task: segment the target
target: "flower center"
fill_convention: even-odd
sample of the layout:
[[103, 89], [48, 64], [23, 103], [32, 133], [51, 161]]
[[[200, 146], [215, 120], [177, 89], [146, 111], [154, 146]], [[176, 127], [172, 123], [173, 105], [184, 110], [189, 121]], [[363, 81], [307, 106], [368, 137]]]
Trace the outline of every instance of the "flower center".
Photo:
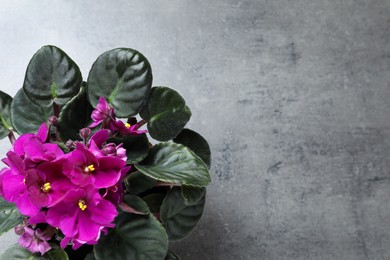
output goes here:
[[84, 168], [84, 172], [89, 173], [95, 171], [95, 168], [93, 164], [89, 165], [88, 166]]
[[87, 208], [87, 206], [84, 200], [79, 200], [78, 203], [79, 208], [83, 211]]
[[125, 127], [128, 129], [132, 126], [128, 123], [125, 123]]
[[44, 184], [41, 188], [42, 191], [46, 192], [50, 191], [51, 187], [51, 185], [48, 181], [47, 183], [44, 183]]

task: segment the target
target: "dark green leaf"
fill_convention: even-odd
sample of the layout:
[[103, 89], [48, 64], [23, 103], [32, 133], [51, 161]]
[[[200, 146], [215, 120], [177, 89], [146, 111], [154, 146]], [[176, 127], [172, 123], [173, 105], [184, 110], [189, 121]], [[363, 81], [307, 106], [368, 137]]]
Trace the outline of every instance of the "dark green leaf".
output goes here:
[[158, 181], [145, 175], [140, 172], [136, 171], [138, 172], [131, 173], [125, 180], [126, 191], [132, 194], [138, 194], [152, 188], [156, 185], [157, 182]]
[[146, 102], [149, 94], [152, 82], [152, 73], [150, 65], [147, 59], [139, 52], [133, 49], [121, 48], [117, 48], [104, 53], [96, 60], [92, 67], [88, 77], [87, 89], [88, 97], [92, 105], [96, 105], [100, 96], [105, 97], [108, 102], [115, 108], [115, 112], [118, 117], [126, 117], [137, 114]]
[[50, 107], [54, 102], [59, 105], [63, 105], [79, 92], [82, 81], [81, 73], [78, 67], [68, 55], [60, 49], [54, 46], [44, 46], [34, 54], [27, 68], [23, 88], [25, 93], [31, 101], [43, 107]]
[[161, 219], [164, 226], [167, 232], [169, 239], [173, 241], [179, 240], [183, 238], [190, 233], [197, 224], [201, 217], [203, 212], [205, 201], [205, 195], [197, 204], [190, 206], [186, 206], [182, 197], [181, 193], [180, 188], [177, 187], [170, 190], [164, 200], [163, 204], [161, 208]]
[[88, 254], [84, 260], [96, 260], [96, 258], [93, 252], [92, 252]]
[[93, 252], [90, 253], [86, 256], [84, 260], [96, 260], [96, 258]]
[[58, 245], [54, 244], [50, 244], [52, 247], [53, 248], [44, 255], [45, 259], [56, 260], [67, 260], [69, 259], [67, 253], [61, 248]]
[[166, 255], [165, 260], [181, 260], [181, 258], [175, 253], [171, 250], [168, 250], [167, 257]]
[[206, 188], [202, 187], [194, 187], [183, 185], [181, 191], [184, 201], [185, 205], [194, 205], [198, 203], [202, 198], [204, 195], [206, 191]]
[[53, 245], [52, 244], [53, 248], [45, 254], [43, 255], [38, 254], [40, 253], [34, 254], [33, 254], [29, 251], [27, 249], [23, 248], [16, 244], [11, 247], [5, 251], [3, 255], [1, 255], [0, 260], [15, 260], [19, 259], [38, 260], [68, 260], [68, 257], [65, 251], [57, 246], [58, 245]]
[[160, 213], [160, 209], [162, 204], [165, 197], [165, 195], [160, 193], [152, 193], [154, 194], [150, 194], [142, 198], [145, 201], [149, 208], [151, 213]]
[[159, 221], [158, 221], [150, 214], [146, 216], [124, 213], [120, 213], [116, 220], [116, 228], [112, 230], [109, 234], [100, 239], [94, 250], [96, 259], [101, 260], [127, 260], [139, 259], [152, 260], [164, 259], [166, 255], [168, 247], [168, 239], [164, 229]]
[[176, 143], [178, 143], [188, 147], [189, 148], [204, 161], [206, 165], [210, 168], [211, 160], [211, 153], [210, 148], [206, 140], [199, 134], [192, 130], [188, 129], [183, 129], [177, 137], [172, 140]]
[[2, 198], [0, 196], [0, 235], [1, 235], [14, 227], [22, 222], [22, 216], [19, 212], [15, 205], [15, 204], [7, 202]]
[[63, 141], [72, 140], [81, 140], [81, 137], [79, 135], [79, 130], [88, 126], [92, 122], [91, 115], [93, 108], [90, 104], [87, 98], [85, 88], [83, 87], [78, 95], [72, 98], [63, 108], [59, 116], [59, 130], [60, 136]]
[[129, 135], [121, 137], [112, 138], [108, 140], [108, 142], [112, 142], [116, 144], [124, 143], [122, 147], [126, 149], [127, 162], [128, 164], [132, 164], [138, 162], [139, 162], [144, 159], [148, 155], [149, 147], [149, 142], [147, 137], [145, 133], [140, 135]]
[[[211, 157], [211, 153], [210, 148], [206, 140], [199, 134], [189, 129], [183, 129], [183, 131], [173, 140], [175, 143], [179, 143], [189, 148], [204, 161], [206, 165], [210, 168]], [[182, 185], [182, 195], [184, 199], [184, 203], [187, 205], [193, 205], [197, 203], [203, 196], [205, 192], [205, 188], [193, 187]]]
[[10, 109], [11, 109], [12, 97], [5, 93], [1, 91], [0, 92], [0, 139], [2, 139], [6, 137], [12, 128], [11, 118], [11, 114]]
[[36, 105], [32, 103], [24, 93], [23, 89], [20, 89], [15, 96], [11, 105], [11, 112], [12, 122], [14, 127], [19, 134], [28, 133], [32, 133], [36, 132], [39, 128], [41, 124], [47, 121], [49, 117], [53, 115], [53, 111], [52, 107], [46, 108], [41, 107]]
[[146, 215], [150, 213], [148, 206], [144, 200], [137, 196], [136, 195], [126, 194], [124, 197], [123, 202], [119, 205], [122, 210], [126, 212], [131, 213], [142, 215]]
[[208, 185], [211, 180], [207, 167], [201, 159], [192, 151], [188, 148], [180, 144], [170, 143], [161, 143], [154, 146], [151, 150], [147, 158], [140, 164], [135, 164], [135, 167], [144, 174], [152, 178], [165, 182], [177, 184], [181, 184], [191, 186], [204, 187]]
[[156, 140], [167, 141], [176, 137], [182, 130], [191, 117], [191, 112], [184, 100], [176, 91], [167, 87], [153, 87], [147, 103], [140, 113], [141, 117], [148, 122], [147, 126], [149, 134]]

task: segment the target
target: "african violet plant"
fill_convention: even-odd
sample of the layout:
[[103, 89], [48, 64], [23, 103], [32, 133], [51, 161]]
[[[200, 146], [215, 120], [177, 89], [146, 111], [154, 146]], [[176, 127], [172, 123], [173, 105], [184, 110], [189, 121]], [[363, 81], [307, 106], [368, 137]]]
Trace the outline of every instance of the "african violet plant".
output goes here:
[[[12, 145], [3, 161], [7, 166], [0, 171], [0, 234], [14, 228], [19, 237], [19, 244], [9, 248], [0, 259], [180, 259], [168, 247], [168, 242], [182, 239], [193, 229], [201, 217], [205, 201], [205, 188], [210, 182], [210, 149], [205, 139], [195, 132], [184, 127], [190, 118], [191, 112], [184, 100], [177, 92], [167, 87], [152, 87], [152, 72], [148, 61], [141, 53], [132, 49], [120, 48], [103, 53], [92, 66], [87, 82], [83, 82], [79, 67], [63, 51], [54, 46], [43, 46], [33, 57], [28, 66], [23, 86], [13, 98], [0, 91], [0, 138], [9, 137]], [[163, 141], [154, 145], [148, 140], [147, 132], [154, 141]], [[21, 136], [15, 139], [14, 131]]]

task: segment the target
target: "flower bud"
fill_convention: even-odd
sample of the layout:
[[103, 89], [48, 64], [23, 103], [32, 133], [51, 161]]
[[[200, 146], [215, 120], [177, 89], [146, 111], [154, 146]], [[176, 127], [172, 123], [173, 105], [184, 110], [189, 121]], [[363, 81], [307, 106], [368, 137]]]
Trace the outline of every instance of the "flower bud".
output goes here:
[[117, 151], [117, 148], [115, 144], [114, 143], [110, 143], [106, 145], [105, 145], [102, 150], [103, 151], [105, 155], [110, 156], [115, 156]]
[[90, 136], [92, 132], [90, 128], [84, 128], [80, 130], [79, 135], [85, 140]]
[[14, 230], [17, 236], [18, 235], [22, 235], [24, 232], [24, 230], [26, 226], [26, 224], [21, 224], [17, 225], [14, 229]]
[[76, 147], [76, 142], [72, 140], [68, 140], [65, 144], [67, 148], [71, 151], [75, 149]]

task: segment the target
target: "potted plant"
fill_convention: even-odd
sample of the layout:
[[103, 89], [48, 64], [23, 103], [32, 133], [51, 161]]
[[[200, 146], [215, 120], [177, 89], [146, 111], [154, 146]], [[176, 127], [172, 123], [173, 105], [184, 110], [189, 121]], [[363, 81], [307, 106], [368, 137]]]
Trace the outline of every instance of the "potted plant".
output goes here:
[[140, 52], [127, 48], [119, 48], [108, 51], [99, 56], [93, 65], [85, 83], [77, 65], [65, 52], [54, 46], [43, 46], [33, 57], [28, 65], [23, 86], [13, 98], [0, 91], [0, 138], [8, 137], [12, 145], [3, 160], [6, 166], [0, 172], [0, 235], [13, 228], [19, 236], [19, 244], [7, 249], [0, 259], [180, 259], [169, 248], [169, 241], [181, 240], [195, 227], [203, 212], [206, 188], [210, 181], [210, 149], [205, 139], [196, 132], [184, 128], [192, 114], [184, 100], [175, 90], [163, 86], [152, 87], [152, 72], [149, 62]]

